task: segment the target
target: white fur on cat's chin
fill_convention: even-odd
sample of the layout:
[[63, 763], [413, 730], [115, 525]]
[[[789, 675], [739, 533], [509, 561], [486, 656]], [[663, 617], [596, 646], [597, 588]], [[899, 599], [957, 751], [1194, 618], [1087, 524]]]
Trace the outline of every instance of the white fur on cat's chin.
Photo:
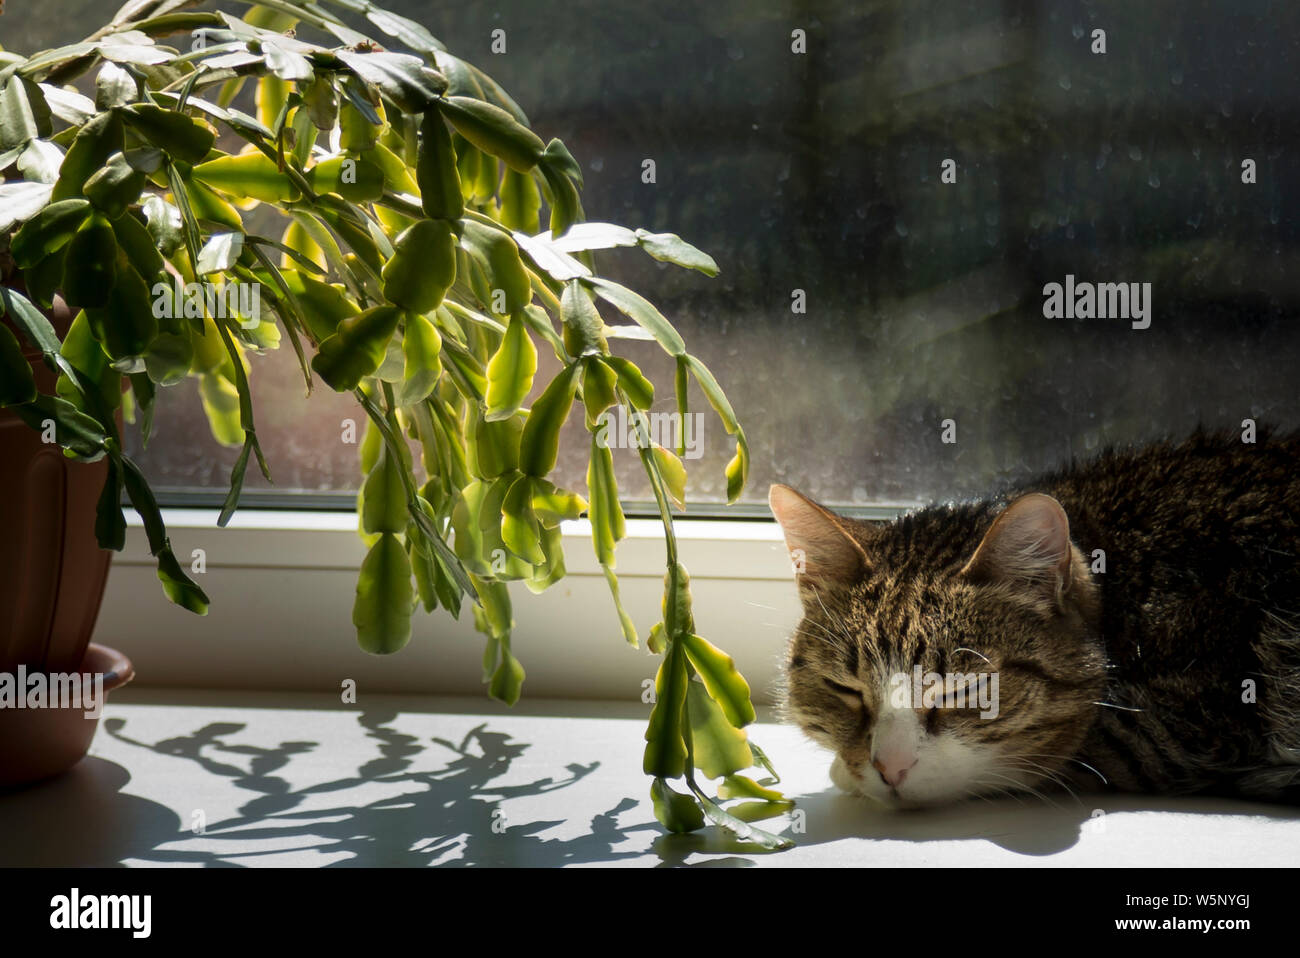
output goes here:
[[980, 784], [994, 769], [995, 764], [987, 749], [979, 749], [965, 744], [950, 734], [927, 738], [919, 744], [917, 762], [895, 794], [869, 764], [855, 771], [837, 754], [829, 770], [832, 783], [846, 793], [871, 799], [883, 806], [892, 809], [950, 803], [984, 790], [989, 783]]

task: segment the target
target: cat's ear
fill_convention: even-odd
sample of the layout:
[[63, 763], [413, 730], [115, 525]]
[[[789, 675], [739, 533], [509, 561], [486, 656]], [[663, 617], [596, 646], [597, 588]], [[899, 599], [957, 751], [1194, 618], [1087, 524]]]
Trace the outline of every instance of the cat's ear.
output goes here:
[[818, 582], [851, 582], [860, 579], [869, 567], [869, 560], [861, 543], [848, 530], [848, 521], [784, 485], [776, 484], [770, 487], [769, 502], [772, 513], [781, 526], [797, 579]]
[[961, 574], [974, 581], [999, 581], [1017, 583], [1042, 592], [1046, 598], [1056, 599], [1069, 589], [1073, 557], [1068, 518], [1060, 504], [1051, 496], [1035, 493], [1019, 497], [996, 518]]

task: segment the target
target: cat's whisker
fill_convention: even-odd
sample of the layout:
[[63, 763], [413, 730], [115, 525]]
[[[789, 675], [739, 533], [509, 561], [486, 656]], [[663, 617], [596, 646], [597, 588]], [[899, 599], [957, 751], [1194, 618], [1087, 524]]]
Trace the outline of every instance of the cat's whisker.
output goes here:
[[1041, 778], [1051, 781], [1066, 792], [1080, 804], [1082, 804], [1081, 800], [1075, 791], [1058, 775], [1039, 763], [1025, 759], [1022, 763], [1017, 763], [1017, 767], [1021, 767]]
[[967, 652], [979, 656], [986, 664], [992, 664], [988, 658], [981, 653], [973, 649], [962, 647], [954, 650], [954, 653], [959, 652]]
[[1043, 770], [1043, 766], [1025, 760], [1019, 761], [1010, 761], [1004, 760], [999, 767], [1004, 771], [1020, 773], [1028, 773], [1033, 775], [1037, 780], [1046, 777]]
[[821, 598], [820, 592], [814, 587], [812, 587], [812, 592], [823, 612], [827, 616], [828, 620], [832, 618], [824, 603]]
[[802, 634], [809, 638], [819, 638], [816, 636], [811, 636], [801, 632], [805, 625], [810, 625], [819, 628], [822, 632], [821, 639], [828, 642], [837, 649], [841, 649], [845, 648], [844, 639], [832, 632], [820, 623], [804, 621], [796, 631], [796, 634]]
[[1025, 783], [1019, 781], [1012, 777], [1001, 775], [996, 772], [987, 772], [990, 774], [1009, 782], [1017, 788], [1026, 791], [1035, 796], [1045, 803], [1055, 807], [1059, 807], [1040, 791]]
[[822, 635], [833, 642], [837, 642], [840, 638], [832, 632], [823, 624], [809, 619], [805, 619], [795, 628], [795, 634], [803, 634], [810, 638], [814, 638], [816, 636], [808, 636], [803, 630], [808, 627], [814, 627], [820, 630]]
[[837, 621], [835, 617], [831, 614], [822, 600], [820, 593], [814, 588], [812, 591], [829, 623], [837, 628], [844, 639], [850, 642], [856, 641], [843, 624]]
[[1025, 804], [1022, 798], [1015, 791], [991, 782], [978, 781], [973, 784], [977, 787], [993, 789], [996, 794], [1005, 797], [1011, 798], [1023, 806]]
[[1072, 757], [1058, 754], [1048, 753], [1020, 753], [1021, 755], [1029, 757], [1038, 758], [1059, 759], [1079, 765], [1096, 775], [1103, 784], [1108, 786], [1110, 783], [1102, 773], [1092, 766], [1087, 763]]
[[1119, 710], [1136, 713], [1140, 713], [1144, 711], [1143, 709], [1139, 708], [1119, 705], [1115, 703], [1102, 702], [1101, 701], [1090, 703], [1097, 706], [1113, 708]]
[[988, 802], [990, 806], [995, 804], [992, 799], [985, 795], [980, 789], [989, 788], [988, 783], [982, 783], [982, 781], [977, 781], [961, 794], [961, 798], [978, 798], [983, 802]]

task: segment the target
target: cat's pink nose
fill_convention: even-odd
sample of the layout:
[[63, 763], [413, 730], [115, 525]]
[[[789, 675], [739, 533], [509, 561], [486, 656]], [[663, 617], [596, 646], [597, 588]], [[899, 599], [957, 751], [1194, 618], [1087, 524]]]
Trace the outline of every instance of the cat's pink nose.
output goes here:
[[917, 762], [917, 757], [911, 751], [898, 749], [886, 749], [878, 752], [873, 759], [872, 764], [887, 785], [896, 788], [901, 785], [908, 772]]

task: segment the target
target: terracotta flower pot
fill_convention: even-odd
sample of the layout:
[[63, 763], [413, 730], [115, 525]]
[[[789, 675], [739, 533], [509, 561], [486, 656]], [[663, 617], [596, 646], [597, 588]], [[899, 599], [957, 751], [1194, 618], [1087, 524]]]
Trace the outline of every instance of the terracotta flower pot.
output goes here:
[[[20, 665], [30, 672], [71, 673], [110, 661], [118, 672], [130, 676], [130, 663], [120, 655], [101, 648], [95, 657], [87, 652], [102, 598], [112, 553], [99, 548], [94, 533], [95, 508], [107, 474], [107, 460], [87, 464], [68, 459], [57, 445], [46, 443], [11, 410], [0, 409], [0, 582], [0, 673], [16, 674]], [[24, 710], [13, 710], [26, 717], [17, 723], [0, 707], [0, 784], [29, 780], [30, 771], [51, 774], [74, 763], [85, 752], [97, 722], [68, 723], [62, 717], [50, 716], [43, 722]], [[54, 394], [56, 377], [7, 316], [0, 319], [14, 331], [32, 367], [39, 391]], [[74, 317], [60, 299], [47, 315], [62, 338]], [[23, 291], [21, 276], [11, 272], [0, 278], [7, 287]], [[58, 729], [69, 737], [65, 743], [50, 738]]]

